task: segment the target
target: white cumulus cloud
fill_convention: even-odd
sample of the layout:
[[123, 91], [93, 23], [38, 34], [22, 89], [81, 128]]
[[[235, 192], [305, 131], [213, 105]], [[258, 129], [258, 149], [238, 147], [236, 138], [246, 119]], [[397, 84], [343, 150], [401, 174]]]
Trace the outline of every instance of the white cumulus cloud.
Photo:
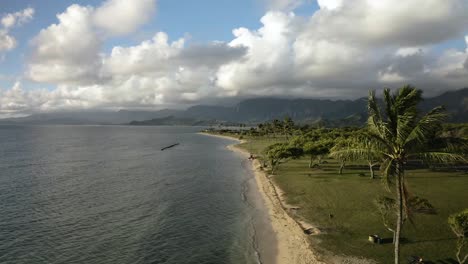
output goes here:
[[[367, 90], [410, 83], [425, 89], [428, 94], [443, 90], [463, 88], [468, 83], [468, 3], [464, 0], [431, 0], [381, 1], [361, 0], [349, 1], [319, 0], [319, 9], [309, 16], [298, 16], [290, 9], [299, 1], [278, 1], [277, 8], [266, 13], [260, 20], [262, 24], [259, 28], [237, 28], [233, 30], [233, 39], [227, 43], [214, 41], [193, 44], [185, 38], [171, 39], [166, 32], [158, 32], [151, 38], [133, 46], [116, 45], [107, 54], [102, 47], [108, 38], [134, 31], [151, 16], [154, 1], [140, 1], [136, 6], [145, 6], [148, 10], [137, 19], [132, 14], [136, 7], [121, 21], [130, 20], [129, 24], [121, 27], [120, 23], [113, 24], [102, 18], [125, 9], [125, 3], [118, 0], [111, 0], [96, 8], [73, 5], [58, 16], [58, 22], [44, 29], [35, 37], [27, 74], [32, 81], [54, 84], [53, 90], [29, 90], [16, 87], [2, 91], [2, 111], [15, 112], [50, 111], [64, 109], [79, 109], [158, 108], [174, 105], [201, 103], [223, 97], [247, 98], [253, 96], [308, 96], [356, 98], [365, 95]], [[440, 53], [440, 44], [465, 38], [467, 47], [447, 48]]]
[[101, 51], [102, 45], [106, 38], [112, 35], [126, 34], [134, 31], [150, 18], [155, 7], [155, 0], [137, 0], [133, 1], [117, 0], [108, 0], [96, 9], [89, 6], [81, 6], [76, 4], [69, 6], [65, 12], [57, 15], [58, 22], [41, 31], [33, 40], [33, 54], [28, 67], [28, 77], [34, 81], [61, 84], [89, 84], [101, 82], [102, 58]]
[[96, 25], [104, 29], [108, 32], [115, 35], [124, 35], [132, 32], [145, 23], [150, 19], [154, 12], [156, 4], [156, 0], [134, 0], [130, 1], [126, 0], [107, 0], [103, 5], [96, 9], [94, 16], [94, 21]]
[[0, 53], [11, 50], [15, 48], [17, 44], [17, 40], [12, 36], [10, 34], [11, 29], [17, 26], [22, 25], [32, 20], [34, 15], [35, 10], [32, 8], [27, 8], [18, 12], [5, 14], [0, 20], [1, 24], [0, 31]]
[[28, 76], [33, 80], [38, 82], [59, 83], [81, 83], [95, 81], [99, 71], [100, 58], [99, 54], [102, 42], [100, 38], [93, 28], [92, 19], [93, 9], [90, 7], [84, 7], [77, 5], [72, 5], [63, 13], [56, 15], [60, 23], [54, 24], [43, 30], [34, 38], [33, 43], [34, 48], [33, 53], [28, 69]]
[[343, 0], [319, 0], [317, 1], [320, 8], [324, 9], [333, 10], [338, 8], [342, 6], [343, 2]]

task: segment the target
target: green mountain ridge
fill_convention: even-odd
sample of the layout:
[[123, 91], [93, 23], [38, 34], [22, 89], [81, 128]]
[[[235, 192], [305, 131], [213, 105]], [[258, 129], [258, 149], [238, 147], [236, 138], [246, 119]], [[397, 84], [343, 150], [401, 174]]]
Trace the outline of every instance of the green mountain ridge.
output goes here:
[[[304, 99], [257, 98], [244, 100], [233, 106], [197, 105], [184, 110], [165, 109], [157, 111], [142, 111], [122, 110], [114, 112], [96, 111], [72, 112], [63, 112], [36, 114], [26, 117], [0, 120], [0, 124], [119, 124], [142, 125], [188, 125], [245, 124], [255, 124], [276, 119], [282, 119], [288, 116], [292, 118], [295, 122], [309, 124], [322, 124], [326, 126], [357, 125], [364, 123], [367, 116], [367, 98], [352, 100]], [[468, 87], [455, 91], [450, 91], [434, 97], [426, 98], [422, 105], [422, 110], [426, 111], [438, 105], [444, 105], [451, 115], [450, 122], [459, 123], [468, 122]]]

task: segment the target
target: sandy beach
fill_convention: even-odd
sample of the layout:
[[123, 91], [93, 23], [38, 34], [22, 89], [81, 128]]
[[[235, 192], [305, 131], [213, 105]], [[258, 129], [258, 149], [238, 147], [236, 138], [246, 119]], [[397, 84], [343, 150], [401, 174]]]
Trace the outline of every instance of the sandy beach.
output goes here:
[[[276, 264], [308, 264], [325, 263], [317, 259], [317, 255], [310, 246], [307, 240], [307, 236], [304, 232], [304, 229], [314, 228], [303, 223], [300, 223], [289, 216], [285, 209], [288, 207], [280, 197], [282, 192], [274, 183], [264, 171], [260, 169], [261, 165], [258, 160], [253, 160], [250, 164], [254, 172], [258, 190], [268, 211], [270, 221], [277, 240]], [[246, 159], [251, 155], [247, 151], [237, 146], [237, 144], [227, 146], [230, 150], [242, 154]], [[218, 135], [214, 135], [206, 133], [201, 134], [235, 140], [241, 143], [246, 142], [233, 137]]]

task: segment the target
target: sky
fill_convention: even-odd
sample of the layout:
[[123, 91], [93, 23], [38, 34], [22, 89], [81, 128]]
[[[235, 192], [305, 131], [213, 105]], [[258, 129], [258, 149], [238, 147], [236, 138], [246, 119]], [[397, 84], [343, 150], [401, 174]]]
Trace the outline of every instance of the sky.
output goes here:
[[213, 104], [256, 97], [321, 98], [358, 98], [366, 96], [369, 90], [380, 90], [385, 87], [396, 88], [404, 84], [411, 84], [424, 90], [426, 96], [436, 95], [446, 91], [468, 87], [468, 0], [237, 0], [74, 0], [17, 0], [0, 2], [0, 118], [22, 116], [33, 113], [58, 111], [181, 108], [196, 104]]

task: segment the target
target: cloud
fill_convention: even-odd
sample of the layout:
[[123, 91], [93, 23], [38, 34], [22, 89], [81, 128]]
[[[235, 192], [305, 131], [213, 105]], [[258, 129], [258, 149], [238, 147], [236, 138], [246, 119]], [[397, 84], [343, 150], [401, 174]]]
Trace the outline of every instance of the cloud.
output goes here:
[[10, 30], [15, 27], [22, 25], [32, 20], [34, 15], [35, 10], [32, 8], [27, 8], [21, 11], [13, 13], [9, 13], [3, 16], [0, 21], [1, 22], [0, 33], [0, 53], [14, 49], [17, 45], [17, 41], [14, 37], [10, 35]]
[[249, 48], [247, 55], [245, 60], [222, 66], [218, 73], [218, 85], [236, 95], [268, 95], [325, 96], [354, 97], [356, 93], [364, 94], [366, 90], [387, 85], [401, 85], [404, 81], [422, 85], [430, 92], [442, 87], [453, 89], [463, 87], [467, 83], [461, 72], [467, 53], [460, 51], [448, 51], [440, 56], [431, 50], [436, 44], [449, 40], [459, 38], [466, 29], [468, 16], [468, 5], [466, 1], [451, 0], [447, 1], [420, 1], [412, 0], [401, 2], [360, 0], [352, 1], [319, 1], [320, 9], [310, 17], [303, 19], [281, 12], [269, 12], [262, 19], [263, 26], [257, 30], [253, 30], [241, 28], [234, 31], [235, 38], [230, 45], [241, 45]]
[[119, 1], [108, 2], [97, 8], [74, 5], [58, 16], [58, 22], [41, 31], [33, 41], [33, 53], [28, 65], [28, 77], [34, 81], [50, 83], [56, 86], [51, 90], [25, 90], [14, 88], [2, 92], [3, 111], [15, 112], [54, 111], [62, 109], [78, 109], [159, 108], [187, 104], [201, 103], [227, 97], [244, 98], [255, 96], [271, 96], [356, 98], [366, 94], [367, 90], [386, 86], [395, 87], [405, 83], [411, 83], [426, 90], [431, 95], [442, 89], [458, 89], [468, 84], [468, 38], [466, 49], [447, 48], [440, 53], [440, 43], [465, 37], [468, 18], [468, 6], [466, 1], [456, 0], [437, 1], [433, 0], [422, 1], [410, 0], [397, 2], [388, 0], [374, 1], [367, 0], [345, 1], [321, 0], [317, 11], [309, 17], [296, 16], [287, 6], [293, 6], [298, 1], [281, 1], [276, 10], [267, 12], [260, 20], [262, 25], [258, 28], [237, 28], [233, 30], [233, 40], [226, 42], [191, 43], [185, 38], [171, 40], [166, 32], [158, 32], [152, 38], [132, 46], [114, 46], [109, 54], [103, 51], [103, 44], [113, 36], [134, 31], [141, 23], [129, 16], [133, 23], [126, 29], [117, 29], [97, 22], [96, 17], [102, 15], [103, 10], [122, 7]]
[[294, 34], [295, 24], [298, 22], [293, 14], [286, 14], [282, 12], [268, 12], [261, 20], [263, 27], [257, 30], [251, 30], [244, 28], [234, 29], [233, 34], [237, 37], [228, 44], [232, 47], [242, 47], [247, 48], [247, 52], [243, 60], [234, 62], [221, 66], [217, 74], [217, 85], [228, 92], [232, 95], [237, 95], [241, 93], [245, 90], [253, 89], [255, 87], [259, 90], [282, 82], [283, 79], [289, 79], [288, 75], [293, 75], [291, 64], [293, 63], [291, 55], [291, 38]]
[[212, 68], [216, 68], [231, 61], [235, 61], [244, 56], [247, 52], [247, 48], [241, 46], [235, 47], [230, 46], [223, 42], [211, 42], [213, 43], [193, 45], [188, 48], [182, 50], [181, 52], [174, 60], [181, 65], [184, 65], [194, 67], [198, 67], [203, 66]]
[[[35, 80], [56, 83], [58, 88], [45, 94], [49, 97], [48, 102], [41, 105], [39, 111], [54, 111], [60, 109], [78, 109], [101, 108], [111, 109], [120, 108], [144, 108], [158, 106], [181, 104], [198, 100], [212, 96], [220, 96], [220, 91], [214, 84], [216, 71], [220, 65], [242, 58], [246, 51], [245, 48], [232, 47], [222, 42], [214, 42], [201, 45], [186, 45], [186, 40], [182, 38], [171, 42], [167, 34], [159, 31], [152, 39], [133, 46], [126, 47], [118, 46], [113, 48], [110, 54], [102, 54], [91, 56], [85, 56], [89, 54], [96, 54], [99, 49], [94, 45], [89, 48], [81, 46], [69, 51], [52, 46], [51, 51], [60, 50], [64, 53], [49, 52], [45, 49], [40, 48], [51, 42], [38, 43], [37, 52], [44, 50], [44, 52], [36, 54], [35, 60], [41, 62], [40, 66], [44, 69]], [[82, 20], [87, 18], [92, 10], [88, 8], [77, 6], [72, 6], [64, 13], [59, 16], [60, 24], [51, 26], [39, 35], [37, 41], [54, 39], [55, 33], [62, 36], [61, 32], [81, 32], [67, 27], [78, 25], [84, 29], [88, 28]], [[36, 64], [32, 63], [30, 73], [34, 73]], [[75, 71], [87, 66], [89, 71]], [[74, 39], [70, 36], [62, 39]], [[56, 41], [50, 41], [60, 46]], [[86, 72], [89, 75], [79, 75]], [[56, 64], [58, 68], [51, 68]], [[72, 58], [76, 55], [81, 58]], [[100, 60], [92, 60], [96, 57]]]
[[12, 27], [24, 24], [32, 20], [34, 15], [35, 11], [34, 9], [29, 7], [21, 11], [7, 14], [2, 17], [1, 22], [4, 28], [7, 29], [12, 28]]
[[217, 96], [221, 91], [214, 84], [217, 70], [219, 66], [242, 58], [245, 53], [245, 48], [231, 47], [222, 42], [214, 42], [203, 45], [186, 45], [186, 40], [182, 38], [170, 43], [167, 33], [159, 32], [149, 41], [145, 41], [137, 45], [129, 47], [115, 47], [109, 55], [104, 57], [103, 64], [103, 75], [111, 77], [101, 87], [105, 100], [110, 104], [117, 101], [122, 105], [136, 107], [143, 107], [167, 104], [175, 104], [198, 100], [211, 96]]
[[445, 1], [433, 0], [422, 1], [418, 0], [409, 0], [396, 2], [392, 0], [365, 0], [347, 1], [323, 0], [319, 2], [321, 9], [312, 16], [308, 27], [309, 34], [317, 37], [331, 39], [339, 39], [349, 43], [358, 43], [362, 45], [375, 45], [412, 46], [432, 44], [462, 36], [468, 24], [468, 19], [466, 14], [468, 10], [468, 2], [464, 0], [449, 0]]
[[[81, 107], [86, 108], [141, 107], [180, 103], [201, 99], [205, 96], [216, 96], [218, 90], [213, 86], [216, 71], [220, 65], [239, 59], [246, 53], [245, 48], [230, 47], [225, 42], [213, 42], [204, 44], [186, 45], [186, 40], [181, 38], [171, 42], [165, 32], [159, 32], [151, 39], [130, 47], [115, 46], [109, 54], [102, 53], [102, 45], [110, 35], [123, 32], [110, 28], [106, 28], [95, 21], [106, 12], [117, 12], [119, 8], [125, 8], [125, 3], [120, 1], [107, 1], [98, 9], [88, 6], [72, 5], [64, 12], [58, 15], [58, 23], [51, 25], [39, 33], [32, 42], [33, 52], [28, 64], [27, 78], [36, 82], [56, 84], [56, 89], [48, 93], [50, 98], [47, 104], [41, 105], [41, 111], [50, 111], [63, 107], [68, 109]], [[141, 1], [142, 4], [154, 4], [154, 1]], [[134, 26], [140, 24], [135, 22]]]
[[15, 38], [7, 34], [9, 33], [3, 30], [0, 30], [0, 52], [8, 51], [13, 49], [16, 47], [17, 43]]
[[33, 39], [32, 43], [34, 48], [31, 60], [28, 66], [28, 70], [27, 74], [30, 79], [37, 82], [58, 83], [87, 83], [95, 81], [98, 79], [100, 63], [100, 57], [99, 53], [102, 45], [102, 40], [94, 30], [92, 22], [93, 9], [90, 7], [84, 7], [77, 5], [72, 5], [63, 13], [56, 15], [60, 23], [54, 24], [43, 30]]
[[44, 90], [35, 90], [25, 91], [22, 86], [20, 82], [16, 82], [11, 89], [6, 90], [0, 89], [0, 118], [10, 117], [23, 116], [30, 113], [35, 110], [40, 110], [42, 104], [47, 103], [50, 98], [50, 94]]
[[417, 50], [413, 50], [413, 47], [408, 49], [399, 49], [393, 57], [388, 60], [388, 66], [384, 69], [379, 72], [379, 78], [381, 82], [388, 83], [399, 83], [410, 80], [415, 77], [423, 75], [425, 70], [425, 67], [429, 62], [424, 53], [421, 49]]
[[[243, 60], [237, 61], [221, 66], [217, 74], [217, 85], [231, 94], [243, 97], [269, 95], [292, 96], [336, 96], [336, 89], [345, 86], [344, 82], [349, 83], [350, 79], [361, 76], [374, 66], [362, 64], [366, 57], [366, 52], [356, 47], [347, 45], [338, 41], [318, 38], [310, 38], [306, 33], [308, 21], [291, 13], [277, 12], [268, 12], [261, 20], [263, 26], [257, 30], [252, 30], [241, 28], [234, 30], [235, 39], [230, 42], [230, 46], [247, 47], [248, 51]], [[362, 63], [361, 67], [355, 67], [356, 63]], [[372, 60], [366, 63], [373, 64]]]
[[184, 46], [185, 39], [180, 39], [171, 43], [168, 42], [168, 37], [166, 33], [160, 32], [155, 35], [152, 40], [142, 42], [141, 44], [127, 48], [118, 46], [113, 48], [110, 56], [106, 57], [105, 60], [104, 67], [106, 72], [111, 75], [130, 75], [134, 73], [163, 72], [171, 67], [168, 62], [176, 57], [180, 53]]
[[135, 0], [131, 1], [125, 0], [107, 0], [103, 5], [96, 9], [94, 16], [94, 22], [99, 27], [114, 35], [124, 35], [135, 31], [139, 27], [148, 21], [153, 14], [156, 6], [156, 0]]
[[34, 81], [56, 84], [67, 84], [84, 85], [100, 83], [106, 77], [102, 76], [103, 60], [101, 51], [104, 41], [111, 36], [131, 33], [149, 19], [155, 8], [155, 0], [138, 0], [134, 1], [116, 0], [108, 0], [96, 9], [90, 6], [81, 6], [76, 4], [69, 6], [65, 12], [57, 15], [59, 23], [51, 25], [47, 28], [42, 30], [32, 41], [33, 51], [27, 70], [27, 77]]
[[264, 0], [269, 10], [278, 11], [289, 11], [293, 10], [303, 4], [304, 4], [304, 0]]
[[323, 9], [333, 10], [341, 7], [343, 3], [343, 0], [319, 0], [317, 1], [320, 8]]
[[[468, 55], [468, 36], [465, 36], [466, 48], [466, 52]], [[468, 70], [468, 57], [467, 57], [464, 64], [464, 68]]]

